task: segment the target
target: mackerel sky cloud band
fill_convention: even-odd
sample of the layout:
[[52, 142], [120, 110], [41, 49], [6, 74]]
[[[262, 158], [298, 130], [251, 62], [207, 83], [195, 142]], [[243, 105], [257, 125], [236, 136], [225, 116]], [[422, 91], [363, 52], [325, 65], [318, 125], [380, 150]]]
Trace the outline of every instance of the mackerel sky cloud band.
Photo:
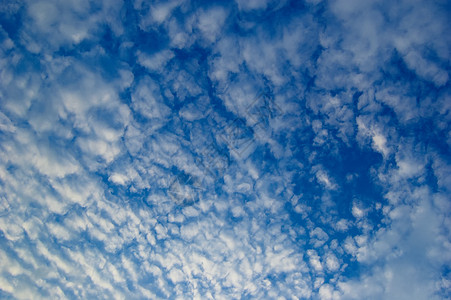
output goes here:
[[9, 0], [0, 2], [0, 299], [419, 299], [451, 299], [451, 183], [450, 2], [418, 0], [192, 1], [111, 0], [107, 1]]

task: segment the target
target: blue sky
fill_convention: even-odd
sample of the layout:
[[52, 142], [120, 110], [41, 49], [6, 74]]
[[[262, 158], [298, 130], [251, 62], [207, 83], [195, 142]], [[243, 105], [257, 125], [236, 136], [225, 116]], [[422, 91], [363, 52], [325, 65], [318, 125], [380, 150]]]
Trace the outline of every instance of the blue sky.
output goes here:
[[0, 299], [451, 299], [451, 187], [450, 2], [446, 1], [304, 0], [168, 1], [8, 0], [0, 3]]

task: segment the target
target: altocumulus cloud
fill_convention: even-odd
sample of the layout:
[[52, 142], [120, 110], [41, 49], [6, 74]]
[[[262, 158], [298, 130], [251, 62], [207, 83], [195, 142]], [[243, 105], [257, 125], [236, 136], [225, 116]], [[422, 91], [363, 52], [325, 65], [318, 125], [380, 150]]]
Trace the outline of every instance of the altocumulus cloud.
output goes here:
[[357, 0], [253, 1], [86, 1], [10, 1], [0, 3], [0, 299], [413, 299], [448, 299], [451, 292], [451, 134], [449, 1], [384, 1]]

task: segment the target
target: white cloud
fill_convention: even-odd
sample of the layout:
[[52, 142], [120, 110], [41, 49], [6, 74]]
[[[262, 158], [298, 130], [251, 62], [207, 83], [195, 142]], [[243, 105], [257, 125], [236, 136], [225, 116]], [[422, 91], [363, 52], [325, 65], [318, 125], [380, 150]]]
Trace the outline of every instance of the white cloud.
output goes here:
[[366, 213], [364, 209], [363, 209], [359, 203], [355, 202], [354, 202], [352, 206], [352, 214], [355, 218], [360, 219], [366, 215]]
[[137, 53], [138, 61], [140, 64], [150, 70], [158, 73], [163, 72], [164, 67], [174, 56], [173, 52], [169, 50], [164, 50], [159, 52], [158, 52], [151, 55], [144, 53], [139, 52]]
[[223, 27], [224, 22], [227, 16], [226, 11], [222, 8], [217, 7], [209, 10], [200, 12], [198, 16], [198, 23], [197, 25], [200, 30], [205, 38], [213, 43], [216, 39], [217, 40]]
[[319, 292], [320, 299], [325, 300], [327, 300], [338, 299], [338, 298], [334, 296], [334, 290], [332, 286], [328, 284], [325, 284], [320, 287]]
[[120, 185], [124, 185], [129, 181], [128, 177], [122, 174], [117, 173], [113, 173], [109, 178], [110, 181], [116, 184]]
[[107, 1], [99, 3], [99, 9], [94, 14], [91, 10], [91, 7], [88, 1], [67, 1], [63, 3], [52, 0], [44, 0], [40, 1], [29, 1], [26, 10], [27, 14], [24, 25], [25, 30], [21, 32], [22, 42], [31, 53], [48, 52], [56, 51], [61, 47], [72, 47], [89, 38], [97, 38], [94, 34], [97, 29], [105, 22], [111, 26], [116, 34], [122, 33], [122, 28], [118, 24], [121, 1]]
[[163, 98], [159, 92], [159, 88], [156, 83], [152, 81], [148, 76], [140, 80], [133, 93], [132, 98], [134, 108], [140, 112], [144, 116], [150, 119], [163, 120], [169, 116], [171, 112], [170, 108], [163, 102]]
[[255, 0], [245, 1], [241, 0], [237, 0], [238, 7], [242, 10], [248, 11], [257, 9], [257, 10], [261, 9], [265, 9], [271, 1], [272, 0], [262, 0], [264, 1]]
[[328, 270], [332, 272], [334, 272], [338, 270], [340, 266], [340, 264], [337, 258], [333, 253], [329, 253], [326, 257], [326, 261], [325, 262]]
[[323, 270], [323, 266], [320, 260], [320, 258], [315, 250], [308, 250], [307, 253], [309, 257], [309, 261], [313, 269], [317, 272], [322, 272]]
[[335, 190], [339, 187], [327, 173], [325, 170], [320, 167], [317, 167], [318, 170], [317, 170], [315, 174], [317, 179], [320, 184], [324, 185], [327, 189], [331, 190]]

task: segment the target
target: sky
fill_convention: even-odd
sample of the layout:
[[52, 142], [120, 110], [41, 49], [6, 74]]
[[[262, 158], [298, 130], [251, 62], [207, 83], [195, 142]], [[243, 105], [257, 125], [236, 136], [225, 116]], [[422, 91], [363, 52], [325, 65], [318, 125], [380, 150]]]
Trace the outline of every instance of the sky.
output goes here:
[[182, 0], [156, 1], [134, 0], [8, 0], [0, 2], [0, 299], [10, 299], [451, 299], [451, 67], [450, 2], [445, 0], [278, 0], [240, 0], [230, 1]]

